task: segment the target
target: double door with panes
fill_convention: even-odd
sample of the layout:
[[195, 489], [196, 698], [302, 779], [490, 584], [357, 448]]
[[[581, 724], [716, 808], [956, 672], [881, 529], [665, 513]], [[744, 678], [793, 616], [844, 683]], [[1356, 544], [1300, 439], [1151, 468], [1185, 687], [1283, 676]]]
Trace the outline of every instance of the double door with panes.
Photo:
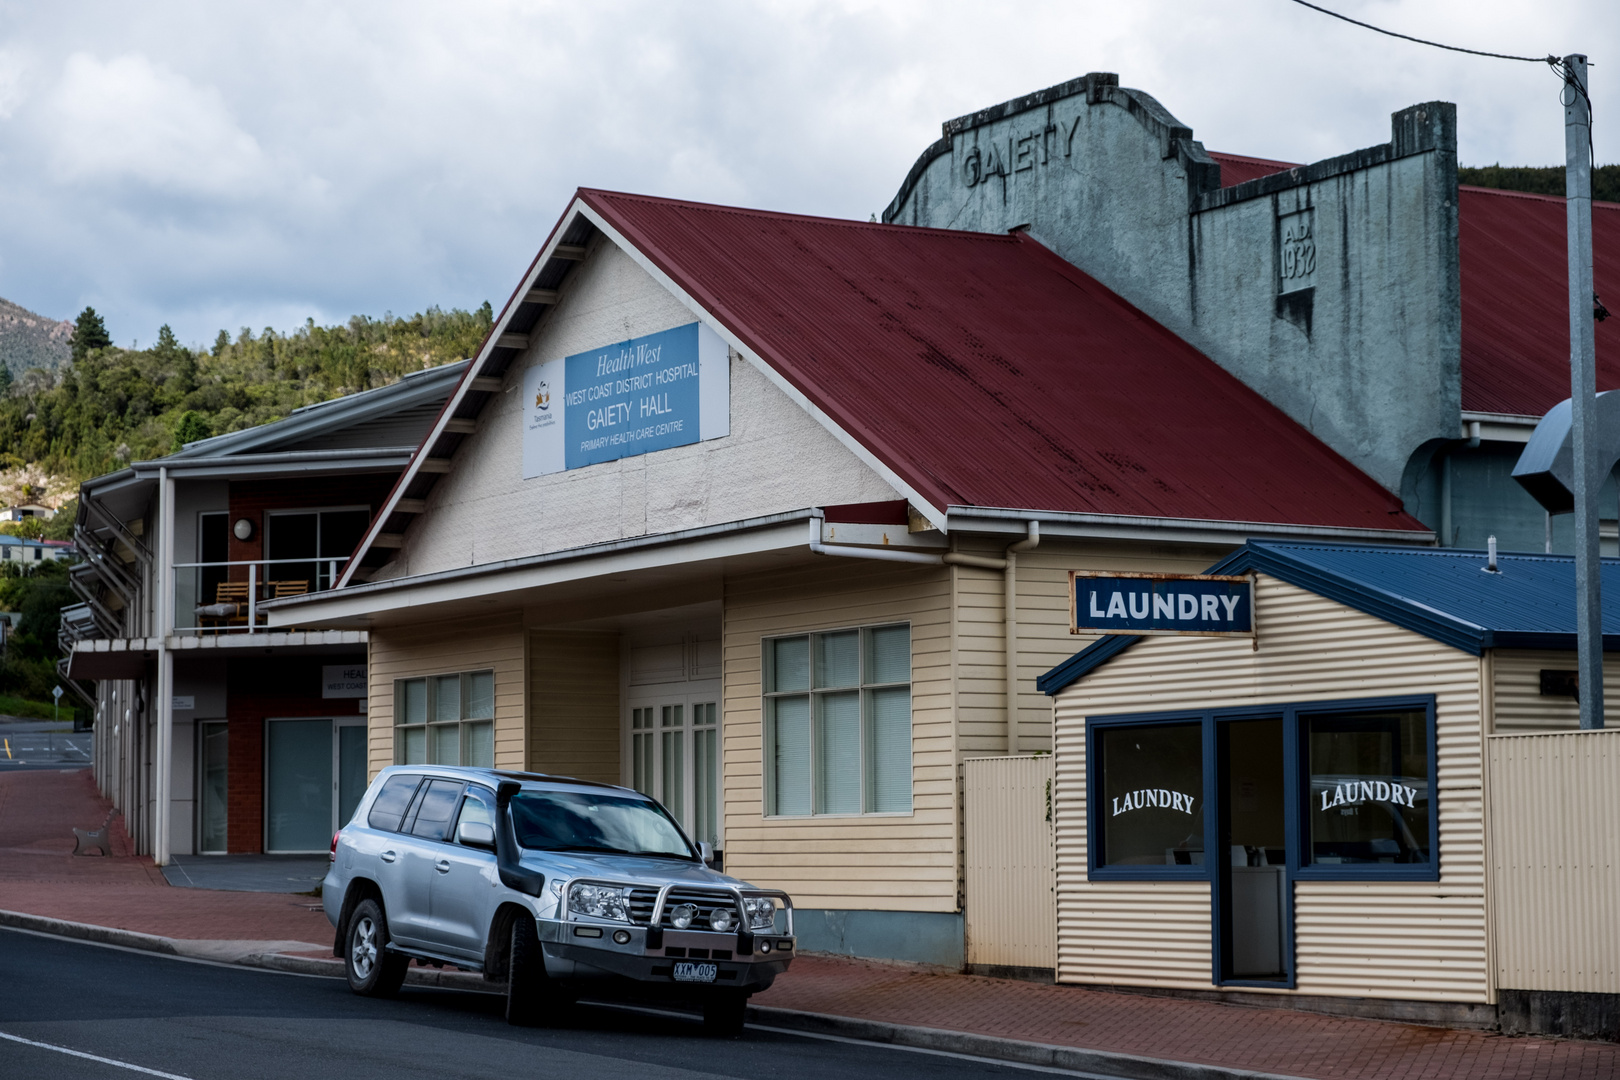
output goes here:
[[719, 788], [721, 752], [717, 687], [706, 692], [696, 692], [692, 684], [679, 684], [660, 693], [658, 687], [640, 687], [631, 702], [629, 721], [629, 783], [637, 790], [657, 798], [679, 821], [693, 839], [722, 848], [719, 808]]

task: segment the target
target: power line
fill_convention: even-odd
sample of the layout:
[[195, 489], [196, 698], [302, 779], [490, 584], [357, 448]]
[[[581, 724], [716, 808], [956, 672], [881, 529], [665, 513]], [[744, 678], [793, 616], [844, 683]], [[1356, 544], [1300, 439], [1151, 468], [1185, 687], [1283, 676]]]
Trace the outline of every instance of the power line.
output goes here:
[[1496, 53], [1465, 48], [1419, 38], [1389, 30], [1367, 23], [1303, 0], [1292, 1], [1323, 14], [1381, 34], [1441, 49], [1484, 57], [1535, 63], [1546, 63], [1561, 68], [1561, 60], [1550, 54], [1540, 57], [1533, 57]]

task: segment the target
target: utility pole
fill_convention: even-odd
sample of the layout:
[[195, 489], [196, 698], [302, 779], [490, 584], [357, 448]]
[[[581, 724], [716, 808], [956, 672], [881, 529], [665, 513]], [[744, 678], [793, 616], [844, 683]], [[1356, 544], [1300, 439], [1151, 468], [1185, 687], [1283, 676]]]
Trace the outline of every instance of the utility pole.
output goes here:
[[1571, 360], [1576, 579], [1577, 589], [1577, 658], [1580, 728], [1597, 729], [1604, 727], [1601, 574], [1597, 498], [1600, 482], [1593, 467], [1593, 443], [1596, 402], [1594, 303], [1591, 207], [1591, 118], [1587, 88], [1587, 64], [1585, 55], [1571, 54], [1563, 59], [1565, 85], [1560, 98], [1565, 108], [1567, 239]]

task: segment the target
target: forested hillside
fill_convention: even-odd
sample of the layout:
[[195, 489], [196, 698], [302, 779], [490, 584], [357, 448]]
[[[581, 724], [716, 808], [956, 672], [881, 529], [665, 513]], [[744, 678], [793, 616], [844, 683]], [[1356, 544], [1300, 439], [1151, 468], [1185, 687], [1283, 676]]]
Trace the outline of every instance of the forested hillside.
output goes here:
[[73, 328], [71, 323], [53, 320], [36, 314], [9, 301], [0, 298], [0, 365], [13, 376], [35, 367], [54, 370], [69, 358], [69, 337]]
[[172, 452], [185, 442], [250, 427], [283, 417], [300, 406], [391, 383], [407, 373], [472, 355], [490, 327], [493, 315], [487, 302], [476, 311], [430, 309], [407, 318], [353, 316], [346, 325], [318, 326], [311, 319], [291, 333], [243, 329], [233, 338], [222, 330], [210, 348], [182, 346], [165, 325], [151, 348], [134, 350], [115, 347], [102, 320], [91, 308], [80, 314], [71, 339], [71, 360], [54, 371], [36, 367], [14, 377], [0, 365], [0, 472], [34, 464], [50, 474], [76, 481]]

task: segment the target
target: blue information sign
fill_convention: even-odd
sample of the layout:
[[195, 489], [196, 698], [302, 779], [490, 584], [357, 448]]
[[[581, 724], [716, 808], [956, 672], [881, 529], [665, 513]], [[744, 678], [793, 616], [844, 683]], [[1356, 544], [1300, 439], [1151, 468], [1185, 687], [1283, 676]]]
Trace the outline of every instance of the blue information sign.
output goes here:
[[524, 477], [532, 477], [686, 445], [729, 434], [729, 371], [725, 343], [702, 323], [693, 323], [535, 365], [525, 374]]
[[1206, 636], [1249, 635], [1253, 633], [1252, 582], [1246, 577], [1200, 575], [1106, 575], [1071, 572], [1071, 632], [1083, 634], [1188, 634]]

